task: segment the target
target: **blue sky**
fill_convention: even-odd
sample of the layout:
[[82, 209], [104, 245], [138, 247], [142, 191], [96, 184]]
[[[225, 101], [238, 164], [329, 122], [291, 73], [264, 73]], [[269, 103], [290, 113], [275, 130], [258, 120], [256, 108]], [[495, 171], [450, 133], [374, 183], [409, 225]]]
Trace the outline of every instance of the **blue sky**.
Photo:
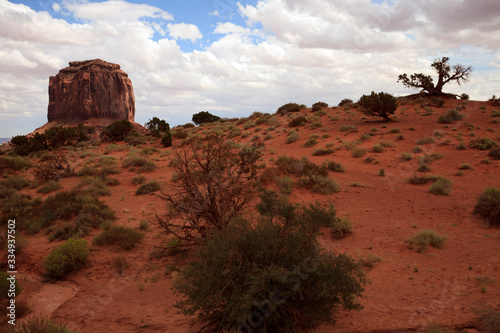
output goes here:
[[438, 57], [449, 56], [451, 64], [473, 65], [471, 80], [462, 86], [449, 86], [446, 90], [453, 93], [468, 93], [474, 100], [486, 100], [494, 94], [499, 95], [500, 77], [500, 1], [496, 0], [375, 0], [319, 0], [311, 1], [289, 0], [215, 0], [211, 1], [193, 0], [109, 0], [105, 1], [79, 0], [12, 1], [0, 0], [0, 138], [29, 133], [46, 122], [48, 98], [48, 79], [71, 61], [99, 58], [119, 64], [132, 80], [136, 99], [136, 122], [143, 124], [154, 116], [165, 119], [173, 126], [189, 122], [193, 113], [208, 111], [223, 117], [245, 117], [256, 111], [273, 113], [281, 105], [292, 101], [309, 105], [321, 100], [335, 106], [343, 98], [358, 99], [361, 95], [376, 91], [385, 91], [399, 96], [416, 92], [396, 82], [399, 74], [421, 72], [432, 75], [430, 64]]

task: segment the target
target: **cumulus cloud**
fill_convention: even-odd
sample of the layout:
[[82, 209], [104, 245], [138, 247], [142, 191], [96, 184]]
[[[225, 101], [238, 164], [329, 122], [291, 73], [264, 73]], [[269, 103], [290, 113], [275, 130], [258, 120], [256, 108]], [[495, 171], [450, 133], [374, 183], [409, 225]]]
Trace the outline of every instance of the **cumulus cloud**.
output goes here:
[[189, 40], [194, 43], [197, 40], [202, 38], [203, 36], [202, 34], [196, 25], [182, 23], [176, 24], [168, 23], [167, 29], [171, 37], [175, 39], [185, 40]]
[[[136, 122], [143, 123], [156, 116], [166, 119], [173, 125], [190, 121], [192, 114], [206, 109], [224, 117], [246, 116], [254, 111], [273, 112], [281, 105], [291, 101], [310, 105], [320, 100], [334, 105], [344, 98], [356, 99], [373, 90], [402, 95], [414, 92], [396, 82], [398, 74], [420, 72], [433, 74], [429, 63], [443, 55], [450, 56], [451, 62], [474, 66], [470, 82], [460, 87], [449, 87], [453, 93], [467, 92], [473, 99], [486, 99], [497, 93], [500, 58], [498, 47], [500, 24], [498, 1], [446, 0], [385, 1], [373, 4], [370, 0], [259, 0], [254, 5], [240, 4], [237, 9], [245, 24], [229, 20], [220, 8], [208, 15], [220, 18], [212, 31], [202, 31], [195, 25], [176, 21], [170, 12], [153, 6], [114, 0], [95, 2], [79, 0], [63, 0], [50, 11], [35, 11], [27, 6], [0, 0], [0, 137], [27, 133], [46, 122], [48, 78], [71, 61], [98, 58], [119, 64], [132, 80], [136, 97]], [[184, 52], [177, 42], [185, 40], [198, 41], [209, 34], [212, 41], [202, 48]]]

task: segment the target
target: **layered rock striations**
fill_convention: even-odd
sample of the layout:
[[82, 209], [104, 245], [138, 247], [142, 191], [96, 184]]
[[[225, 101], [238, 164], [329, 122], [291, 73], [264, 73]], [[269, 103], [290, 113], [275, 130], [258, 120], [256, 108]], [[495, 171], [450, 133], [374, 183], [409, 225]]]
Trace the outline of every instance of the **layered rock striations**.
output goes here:
[[135, 100], [132, 83], [127, 74], [120, 69], [120, 65], [111, 63], [98, 59], [91, 60], [70, 62], [68, 67], [61, 69], [57, 75], [49, 77], [49, 92], [48, 121], [67, 122], [81, 121], [94, 118], [103, 119], [120, 120], [125, 119], [133, 122], [135, 115]]

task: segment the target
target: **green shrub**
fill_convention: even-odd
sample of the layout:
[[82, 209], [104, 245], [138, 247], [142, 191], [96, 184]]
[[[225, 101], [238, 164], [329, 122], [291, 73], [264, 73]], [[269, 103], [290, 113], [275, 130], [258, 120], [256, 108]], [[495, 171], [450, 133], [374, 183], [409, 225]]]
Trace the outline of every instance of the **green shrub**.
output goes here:
[[299, 136], [297, 132], [295, 131], [290, 131], [287, 136], [286, 139], [286, 143], [289, 144], [293, 143], [299, 140]]
[[122, 146], [115, 144], [111, 144], [107, 146], [104, 151], [104, 154], [108, 154], [119, 151], [123, 151], [127, 149], [127, 147], [126, 146]]
[[328, 104], [323, 102], [317, 102], [312, 105], [312, 112], [322, 111], [321, 110], [328, 107]]
[[280, 193], [287, 195], [291, 194], [291, 193], [293, 190], [293, 180], [287, 175], [283, 177], [277, 177], [276, 179], [276, 183], [280, 191]]
[[418, 185], [428, 183], [433, 181], [432, 178], [426, 176], [422, 176], [412, 175], [408, 180], [409, 183], [411, 184]]
[[433, 97], [431, 100], [434, 105], [438, 108], [440, 108], [445, 105], [445, 100], [441, 98], [437, 97]]
[[132, 131], [134, 126], [130, 121], [126, 120], [121, 120], [111, 124], [108, 126], [104, 127], [101, 133], [101, 138], [106, 141], [120, 141], [125, 139]]
[[340, 101], [338, 105], [340, 107], [342, 107], [346, 105], [351, 105], [353, 104], [353, 100], [351, 99], [346, 98], [342, 100], [341, 99], [341, 103]]
[[331, 154], [335, 151], [331, 148], [321, 148], [317, 149], [314, 149], [313, 153], [311, 154], [314, 156], [322, 156], [330, 154]]
[[378, 143], [382, 146], [387, 148], [396, 147], [396, 144], [394, 142], [387, 140], [382, 140]]
[[133, 146], [137, 146], [142, 145], [146, 143], [146, 137], [142, 135], [135, 131], [132, 132], [132, 133], [126, 136], [124, 140], [128, 145]]
[[384, 147], [380, 144], [374, 144], [372, 148], [372, 151], [375, 152], [380, 153], [384, 151]]
[[53, 196], [49, 196], [39, 211], [42, 221], [46, 224], [50, 223], [59, 219], [65, 220], [69, 220], [76, 217], [75, 223], [69, 223], [65, 228], [66, 230], [56, 229], [52, 230], [59, 234], [53, 237], [56, 239], [67, 239], [74, 236], [84, 237], [90, 232], [91, 228], [95, 228], [102, 224], [113, 222], [116, 218], [115, 213], [103, 202], [99, 200], [94, 196], [82, 190], [72, 190], [70, 191], [62, 191], [57, 193]]
[[352, 156], [356, 158], [363, 157], [367, 152], [366, 148], [362, 147], [356, 147], [352, 149]]
[[431, 171], [431, 169], [429, 165], [424, 163], [423, 164], [419, 164], [418, 168], [417, 169], [418, 172], [427, 172]]
[[473, 148], [481, 150], [485, 150], [493, 148], [498, 146], [492, 139], [485, 137], [483, 138], [479, 138], [470, 142], [469, 145], [470, 148]]
[[136, 192], [136, 195], [141, 195], [148, 194], [153, 192], [158, 191], [161, 189], [161, 186], [159, 182], [155, 180], [156, 181], [151, 181], [147, 183], [140, 185]]
[[408, 152], [404, 152], [400, 157], [401, 160], [404, 161], [409, 161], [413, 159], [413, 155], [412, 154]]
[[215, 122], [221, 119], [219, 116], [214, 115], [207, 111], [202, 111], [200, 112], [192, 115], [192, 122], [197, 125], [205, 123], [208, 123]]
[[44, 261], [44, 265], [47, 275], [52, 278], [58, 279], [71, 272], [80, 269], [85, 263], [89, 254], [88, 243], [83, 239], [69, 239], [56, 248], [51, 251]]
[[344, 125], [340, 127], [340, 131], [357, 131], [357, 127], [353, 125]]
[[25, 177], [18, 175], [14, 175], [16, 176], [11, 176], [1, 181], [0, 182], [0, 186], [6, 187], [7, 188], [11, 188], [16, 190], [20, 190], [29, 186], [30, 182], [24, 178]]
[[37, 317], [32, 317], [15, 325], [7, 325], [8, 327], [1, 328], [0, 331], [2, 333], [65, 333], [74, 333], [63, 325], [56, 323], [50, 319], [43, 318]]
[[412, 148], [412, 152], [415, 153], [422, 153], [423, 151], [422, 147], [418, 146], [416, 146]]
[[455, 149], [458, 150], [465, 150], [467, 149], [466, 145], [462, 142], [459, 143], [459, 144], [455, 146]]
[[305, 108], [304, 106], [294, 103], [288, 103], [284, 105], [283, 105], [277, 109], [276, 114], [280, 115], [281, 116], [285, 115], [289, 113], [295, 112], [299, 112], [301, 109]]
[[452, 188], [452, 183], [450, 179], [444, 177], [440, 177], [429, 187], [429, 192], [438, 195], [447, 195], [451, 192]]
[[465, 115], [458, 112], [460, 111], [456, 109], [452, 109], [450, 110], [449, 110], [438, 118], [438, 123], [448, 124], [463, 119]]
[[349, 218], [347, 217], [343, 219], [342, 220], [338, 219], [330, 226], [330, 230], [332, 237], [336, 239], [340, 239], [346, 237], [347, 235], [352, 233], [352, 223], [351, 223]]
[[160, 132], [165, 132], [170, 129], [170, 127], [168, 123], [164, 120], [160, 120], [159, 118], [155, 117], [154, 117], [148, 121], [144, 126], [151, 131], [153, 130], [157, 130]]
[[412, 236], [406, 240], [408, 247], [414, 249], [419, 252], [423, 252], [430, 246], [441, 249], [444, 245], [445, 240], [447, 239], [447, 235], [440, 235], [434, 231], [425, 229], [423, 229]]
[[20, 156], [0, 156], [0, 170], [6, 169], [8, 168], [13, 170], [18, 171], [30, 168], [32, 165], [32, 163], [28, 158]]
[[319, 142], [316, 140], [317, 138], [319, 136], [314, 134], [310, 136], [306, 142], [305, 141], [304, 147], [309, 148], [314, 146]]
[[108, 196], [112, 195], [108, 187], [105, 182], [100, 178], [96, 178], [86, 177], [82, 179], [78, 185], [79, 188], [82, 188], [88, 193], [95, 196]]
[[472, 166], [466, 163], [464, 163], [459, 166], [459, 170], [472, 170], [473, 168]]
[[153, 161], [146, 158], [134, 156], [129, 156], [123, 161], [122, 166], [122, 167], [130, 169], [135, 168], [133, 169], [138, 168], [138, 170], [136, 171], [143, 172], [149, 172], [154, 171], [157, 167], [155, 163]]
[[381, 117], [387, 121], [390, 121], [390, 115], [394, 114], [398, 104], [396, 98], [390, 94], [382, 92], [376, 93], [372, 91], [371, 95], [363, 95], [360, 99], [358, 103], [361, 108], [363, 113], [369, 116], [374, 116]]
[[489, 151], [488, 156], [492, 158], [490, 159], [496, 160], [500, 160], [500, 147], [495, 147], [497, 148], [493, 148]]
[[416, 144], [419, 145], [431, 144], [435, 142], [436, 141], [432, 138], [430, 137], [427, 137], [423, 138], [417, 139]]
[[323, 176], [317, 176], [312, 178], [313, 182], [312, 190], [313, 192], [322, 194], [329, 195], [340, 192], [341, 188], [339, 184], [335, 182], [332, 178]]
[[311, 177], [319, 175], [325, 177], [328, 175], [328, 168], [324, 165], [320, 166], [309, 161], [306, 157], [302, 157], [301, 159], [297, 159], [293, 157], [283, 156], [279, 156], [275, 163], [280, 171], [289, 174], [294, 174], [300, 177], [304, 176], [307, 177]]
[[146, 181], [146, 177], [142, 175], [139, 175], [132, 178], [132, 183], [135, 185], [140, 185], [142, 184]]
[[37, 192], [38, 193], [46, 194], [60, 189], [63, 187], [60, 182], [55, 180], [51, 180], [43, 186], [38, 189]]
[[247, 331], [255, 330], [270, 332], [280, 331], [288, 332], [311, 328], [323, 323], [333, 324], [340, 308], [359, 309], [355, 296], [360, 296], [365, 282], [361, 268], [356, 261], [343, 254], [322, 253], [316, 239], [317, 229], [304, 222], [303, 213], [295, 216], [285, 218], [286, 223], [276, 223], [271, 218], [255, 223], [244, 220], [236, 220], [223, 230], [214, 232], [196, 252], [194, 260], [190, 261], [180, 272], [173, 287], [185, 297], [175, 305], [183, 314], [204, 313], [202, 318], [214, 330], [228, 331], [232, 330]]
[[333, 161], [329, 161], [328, 163], [327, 161], [327, 166], [328, 170], [335, 172], [345, 173], [345, 167], [339, 163]]
[[168, 128], [162, 138], [162, 145], [165, 147], [171, 147], [173, 142], [172, 135], [170, 131], [170, 128]]
[[297, 116], [288, 122], [288, 127], [298, 127], [304, 125], [307, 121], [306, 117], [304, 116]]
[[142, 239], [143, 235], [139, 232], [131, 228], [122, 226], [111, 226], [110, 228], [104, 231], [94, 238], [93, 244], [98, 245], [117, 245], [124, 249], [129, 249], [133, 248], [136, 244], [138, 242]]
[[500, 188], [489, 187], [482, 193], [478, 200], [474, 209], [474, 213], [485, 219], [488, 225], [496, 226], [500, 226]]

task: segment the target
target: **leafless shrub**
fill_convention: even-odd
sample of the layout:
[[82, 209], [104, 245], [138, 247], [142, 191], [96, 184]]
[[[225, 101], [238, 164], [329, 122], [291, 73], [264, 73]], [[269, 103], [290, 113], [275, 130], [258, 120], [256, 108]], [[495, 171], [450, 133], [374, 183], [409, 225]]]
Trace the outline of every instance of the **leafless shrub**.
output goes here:
[[255, 147], [247, 146], [237, 150], [234, 143], [226, 142], [219, 136], [209, 136], [204, 141], [197, 140], [173, 151], [172, 156], [172, 165], [179, 180], [167, 193], [163, 192], [158, 196], [167, 202], [167, 214], [161, 218], [157, 213], [157, 218], [161, 227], [178, 238], [183, 245], [195, 245], [213, 229], [222, 229], [253, 200], [256, 194], [254, 183], [257, 176], [257, 162], [261, 154]]

